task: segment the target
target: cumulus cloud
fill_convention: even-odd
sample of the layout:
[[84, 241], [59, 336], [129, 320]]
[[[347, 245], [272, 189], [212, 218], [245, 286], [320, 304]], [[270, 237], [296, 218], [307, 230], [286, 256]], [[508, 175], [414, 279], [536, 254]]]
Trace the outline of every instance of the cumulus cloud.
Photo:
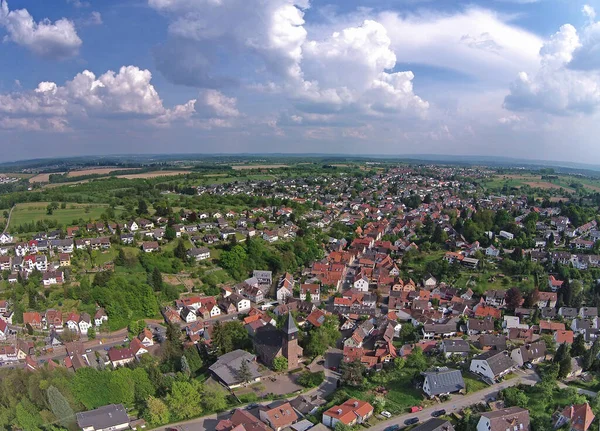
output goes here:
[[[308, 0], [267, 0], [259, 2], [251, 2], [244, 0], [229, 0], [225, 2], [214, 0], [149, 0], [149, 5], [170, 17], [169, 32], [169, 40], [160, 48], [156, 50], [157, 64], [162, 73], [175, 83], [197, 86], [213, 86], [215, 81], [230, 83], [238, 80], [223, 72], [230, 66], [221, 54], [225, 52], [231, 55], [237, 54], [243, 56], [243, 61], [236, 62], [236, 68], [242, 65], [264, 65], [270, 73], [287, 76], [298, 76], [298, 63], [301, 57], [301, 47], [307, 35], [304, 28], [303, 9], [308, 7]], [[186, 57], [181, 65], [172, 53], [172, 52], [185, 50]], [[225, 75], [218, 78], [214, 75]], [[189, 59], [198, 56], [196, 60]]]
[[0, 0], [0, 24], [7, 32], [5, 39], [25, 47], [35, 54], [45, 58], [58, 59], [70, 57], [77, 54], [82, 42], [77, 33], [73, 22], [65, 18], [60, 19], [53, 23], [48, 18], [36, 23], [27, 10], [23, 9], [10, 11], [6, 1]]
[[453, 71], [466, 76], [474, 83], [484, 82], [489, 85], [497, 85], [502, 82], [508, 83], [519, 71], [536, 67], [539, 61], [539, 51], [543, 43], [539, 37], [512, 24], [508, 19], [491, 10], [471, 7], [461, 11], [449, 14], [424, 10], [405, 14], [389, 11], [380, 13], [376, 19], [386, 28], [391, 41], [390, 47], [397, 57], [397, 61], [403, 63], [416, 63]]
[[[540, 62], [537, 71], [533, 73], [519, 72], [517, 79], [510, 85], [510, 92], [505, 98], [503, 107], [515, 111], [541, 111], [556, 115], [589, 114], [597, 111], [600, 106], [600, 74], [598, 69], [600, 65], [598, 39], [600, 24], [592, 21], [584, 27], [581, 33], [571, 24], [565, 24], [547, 40], [540, 50]], [[584, 8], [584, 13], [589, 17], [594, 16], [591, 9]]]
[[237, 81], [230, 65], [223, 63], [223, 57], [232, 56], [245, 59], [236, 64], [237, 77], [258, 76], [266, 78], [263, 82], [248, 82], [246, 87], [270, 93], [277, 91], [290, 97], [297, 108], [303, 111], [327, 113], [349, 110], [371, 113], [386, 111], [423, 112], [429, 105], [413, 93], [412, 81], [415, 76], [410, 72], [389, 72], [396, 66], [396, 54], [390, 49], [391, 41], [384, 26], [374, 20], [366, 20], [359, 25], [333, 29], [320, 38], [311, 39], [305, 27], [304, 14], [309, 5], [307, 0], [267, 0], [258, 3], [241, 0], [220, 1], [212, 0], [149, 0], [149, 5], [168, 15], [170, 20], [169, 29], [171, 40], [157, 50], [157, 66], [166, 77], [176, 83], [212, 88], [219, 88]]
[[[60, 86], [53, 82], [42, 82], [31, 92], [22, 91], [9, 94], [0, 94], [0, 118], [2, 126], [13, 128], [20, 127], [32, 129], [45, 127], [57, 130], [66, 130], [66, 126], [73, 119], [80, 121], [92, 118], [130, 119], [135, 120], [148, 121], [154, 124], [165, 125], [177, 120], [190, 118], [195, 112], [196, 99], [172, 108], [165, 108], [159, 94], [151, 83], [152, 76], [150, 72], [134, 66], [122, 66], [118, 72], [108, 71], [98, 77], [91, 71], [86, 70], [78, 74], [71, 80]], [[213, 109], [230, 116], [235, 109], [235, 102], [223, 96], [210, 99]]]

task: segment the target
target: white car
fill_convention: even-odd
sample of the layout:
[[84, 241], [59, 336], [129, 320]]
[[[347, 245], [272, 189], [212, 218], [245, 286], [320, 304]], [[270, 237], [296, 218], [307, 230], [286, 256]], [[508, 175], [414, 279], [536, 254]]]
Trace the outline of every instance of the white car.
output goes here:
[[390, 412], [386, 411], [382, 411], [381, 414], [383, 416], [386, 418], [391, 418], [391, 416], [392, 416]]

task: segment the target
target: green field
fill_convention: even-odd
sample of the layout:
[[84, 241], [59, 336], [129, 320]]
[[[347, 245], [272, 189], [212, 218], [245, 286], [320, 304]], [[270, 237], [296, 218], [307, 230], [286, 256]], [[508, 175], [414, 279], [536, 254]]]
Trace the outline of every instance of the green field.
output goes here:
[[54, 220], [64, 226], [71, 225], [73, 221], [80, 219], [92, 221], [99, 220], [101, 215], [109, 205], [103, 204], [67, 204], [67, 208], [54, 210], [52, 215], [47, 215], [47, 208], [48, 202], [38, 202], [36, 203], [25, 203], [17, 204], [13, 210], [10, 222], [9, 230], [14, 231], [17, 226], [29, 223], [45, 220]]

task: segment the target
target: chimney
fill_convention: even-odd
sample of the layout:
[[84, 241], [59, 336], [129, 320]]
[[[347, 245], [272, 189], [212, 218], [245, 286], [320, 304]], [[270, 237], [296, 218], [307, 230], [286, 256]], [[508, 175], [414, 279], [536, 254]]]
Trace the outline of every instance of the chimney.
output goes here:
[[358, 401], [355, 401], [353, 404], [355, 408], [358, 407], [358, 403], [359, 405]]
[[340, 415], [341, 415], [342, 411], [342, 409], [338, 408], [337, 410], [337, 414]]

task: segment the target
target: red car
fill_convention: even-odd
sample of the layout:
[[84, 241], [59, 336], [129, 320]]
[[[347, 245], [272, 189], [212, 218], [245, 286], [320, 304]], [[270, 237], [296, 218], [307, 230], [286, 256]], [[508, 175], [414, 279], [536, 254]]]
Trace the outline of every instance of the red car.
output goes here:
[[413, 413], [415, 413], [423, 410], [423, 407], [419, 406], [414, 406], [410, 408], [410, 412]]

